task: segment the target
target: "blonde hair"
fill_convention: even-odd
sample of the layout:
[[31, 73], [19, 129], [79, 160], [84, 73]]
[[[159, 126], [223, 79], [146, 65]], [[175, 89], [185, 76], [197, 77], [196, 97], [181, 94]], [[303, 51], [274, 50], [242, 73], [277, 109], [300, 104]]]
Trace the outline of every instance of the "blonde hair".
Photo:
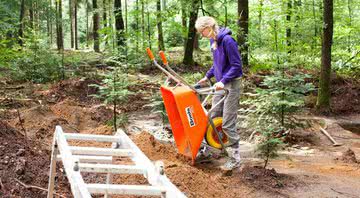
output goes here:
[[201, 16], [203, 17], [200, 17], [196, 20], [195, 27], [198, 32], [202, 32], [205, 28], [210, 28], [210, 35], [213, 34], [214, 36], [214, 41], [211, 47], [214, 50], [218, 49], [217, 48], [216, 36], [217, 36], [219, 29], [219, 27], [216, 21], [213, 17], [205, 16]]

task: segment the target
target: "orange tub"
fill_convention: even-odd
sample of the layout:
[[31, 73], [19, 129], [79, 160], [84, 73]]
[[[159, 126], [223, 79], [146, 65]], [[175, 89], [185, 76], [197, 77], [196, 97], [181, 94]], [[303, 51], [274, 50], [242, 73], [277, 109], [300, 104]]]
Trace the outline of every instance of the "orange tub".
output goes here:
[[169, 120], [178, 151], [180, 153], [191, 158], [193, 163], [195, 162], [195, 159], [200, 146], [206, 132], [207, 125], [208, 119], [199, 99], [194, 91], [187, 87], [183, 86], [175, 87], [171, 87], [161, 86], [161, 90], [162, 96], [167, 114], [168, 114]]

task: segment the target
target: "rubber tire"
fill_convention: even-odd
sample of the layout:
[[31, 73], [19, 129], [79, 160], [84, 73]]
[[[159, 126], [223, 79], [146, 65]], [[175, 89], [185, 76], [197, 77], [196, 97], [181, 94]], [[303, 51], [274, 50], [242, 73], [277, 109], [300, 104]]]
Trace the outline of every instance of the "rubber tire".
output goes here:
[[[214, 140], [213, 133], [215, 133], [215, 132], [210, 124], [209, 125], [205, 135], [205, 139], [208, 145], [210, 145], [210, 146], [218, 149], [222, 149], [222, 145], [220, 143], [219, 144], [215, 138]], [[216, 128], [222, 126], [222, 117], [218, 117], [213, 119], [213, 122]], [[228, 142], [228, 138], [225, 138], [227, 139], [223, 142], [225, 146]], [[227, 134], [223, 133], [224, 136], [227, 136], [225, 135]]]

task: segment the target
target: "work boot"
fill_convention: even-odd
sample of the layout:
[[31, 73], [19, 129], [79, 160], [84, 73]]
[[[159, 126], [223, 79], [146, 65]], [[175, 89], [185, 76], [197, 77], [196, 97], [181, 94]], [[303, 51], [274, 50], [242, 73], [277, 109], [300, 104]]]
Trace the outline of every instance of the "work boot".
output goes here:
[[212, 154], [207, 146], [204, 146], [200, 148], [198, 154], [197, 152], [196, 161], [200, 163], [209, 162], [211, 160]]
[[228, 153], [228, 158], [224, 165], [221, 166], [221, 169], [227, 171], [233, 170], [239, 167], [240, 167], [241, 163], [240, 154], [239, 144], [237, 143], [231, 146], [232, 147], [227, 147], [226, 150]]

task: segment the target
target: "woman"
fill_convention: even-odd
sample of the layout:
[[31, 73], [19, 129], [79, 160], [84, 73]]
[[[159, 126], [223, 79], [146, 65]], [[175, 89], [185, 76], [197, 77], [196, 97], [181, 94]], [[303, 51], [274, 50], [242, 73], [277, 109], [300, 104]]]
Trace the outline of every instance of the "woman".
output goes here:
[[[240, 90], [240, 78], [242, 75], [242, 63], [236, 41], [231, 36], [232, 32], [226, 28], [219, 28], [214, 18], [206, 16], [204, 16], [197, 19], [195, 26], [196, 30], [204, 37], [210, 39], [211, 49], [213, 56], [213, 65], [207, 73], [205, 77], [198, 82], [200, 84], [204, 84], [210, 78], [215, 77], [217, 82], [214, 86], [217, 90], [226, 89], [230, 92], [224, 101], [215, 108], [211, 116], [212, 118], [219, 117], [223, 118], [222, 128], [224, 133], [229, 137], [229, 144], [226, 149], [230, 158], [221, 168], [225, 170], [231, 170], [240, 166], [239, 137], [236, 126], [237, 118], [237, 111], [239, 106]], [[223, 97], [215, 94], [212, 101], [212, 105], [214, 105]]]

